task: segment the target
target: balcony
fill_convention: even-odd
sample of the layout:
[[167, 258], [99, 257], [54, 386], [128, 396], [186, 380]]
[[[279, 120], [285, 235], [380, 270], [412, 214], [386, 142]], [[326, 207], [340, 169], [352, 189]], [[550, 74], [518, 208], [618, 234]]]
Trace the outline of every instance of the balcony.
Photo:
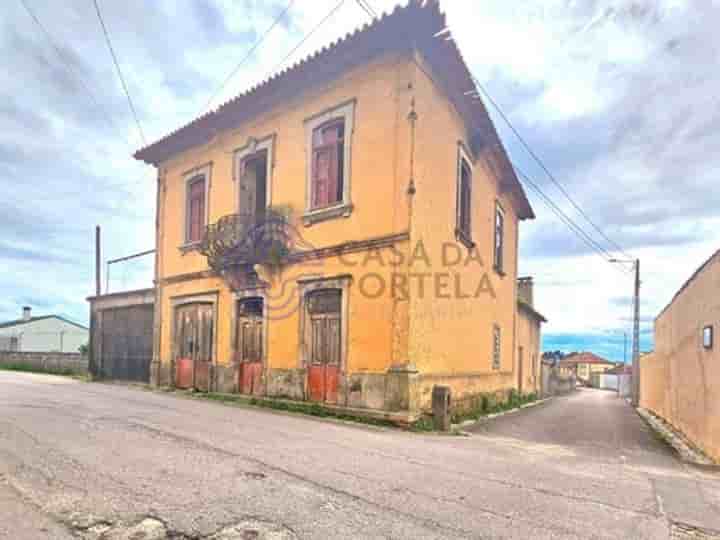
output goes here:
[[262, 217], [252, 215], [230, 214], [207, 226], [199, 251], [207, 257], [209, 267], [219, 275], [227, 276], [242, 273], [252, 274], [254, 266], [258, 264], [276, 267], [283, 264], [290, 252], [291, 244], [291, 229], [288, 216], [279, 211], [268, 208]]

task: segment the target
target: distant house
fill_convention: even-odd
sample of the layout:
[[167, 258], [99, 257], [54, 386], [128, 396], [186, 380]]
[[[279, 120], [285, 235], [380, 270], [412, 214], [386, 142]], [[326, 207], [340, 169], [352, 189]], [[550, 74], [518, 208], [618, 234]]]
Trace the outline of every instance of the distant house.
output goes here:
[[57, 315], [32, 316], [30, 307], [24, 306], [21, 319], [0, 323], [0, 351], [25, 352], [78, 352], [79, 348], [88, 342], [88, 328]]
[[604, 373], [616, 367], [616, 363], [601, 357], [591, 352], [570, 353], [557, 363], [562, 373], [567, 374], [574, 373], [579, 380], [585, 384], [589, 384], [592, 374], [597, 373]]
[[548, 321], [534, 306], [533, 281], [532, 277], [522, 277], [517, 280], [518, 284], [517, 303], [517, 326], [516, 337], [518, 345], [517, 355], [518, 359], [518, 390], [521, 394], [526, 393], [539, 393], [541, 389], [541, 369], [540, 358], [541, 324]]

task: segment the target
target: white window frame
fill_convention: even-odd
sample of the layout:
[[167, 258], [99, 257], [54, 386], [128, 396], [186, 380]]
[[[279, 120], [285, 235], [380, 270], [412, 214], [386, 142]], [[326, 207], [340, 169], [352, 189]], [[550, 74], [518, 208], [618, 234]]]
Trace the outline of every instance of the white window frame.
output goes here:
[[210, 209], [209, 198], [211, 179], [211, 174], [212, 164], [208, 163], [183, 173], [184, 196], [183, 213], [183, 223], [184, 231], [182, 248], [190, 248], [198, 246], [200, 241], [190, 241], [190, 217], [189, 213], [190, 195], [190, 184], [200, 177], [204, 177], [204, 189], [205, 213], [203, 226], [207, 226], [209, 222]]
[[[351, 214], [353, 207], [351, 199], [351, 164], [354, 128], [355, 111], [357, 99], [353, 99], [321, 112], [304, 120], [305, 133], [306, 177], [305, 210], [303, 217], [303, 222], [307, 227], [318, 222], [341, 217], [347, 217]], [[312, 209], [312, 179], [313, 133], [317, 128], [330, 121], [340, 119], [344, 120], [343, 163], [343, 192], [341, 201], [330, 206], [316, 209]]]
[[[456, 174], [456, 202], [455, 235], [457, 240], [469, 248], [475, 247], [475, 243], [472, 238], [473, 218], [473, 180], [475, 175], [474, 166], [474, 162], [471, 158], [463, 143], [459, 140], [458, 144]], [[469, 203], [470, 221], [470, 231], [463, 231], [460, 220], [461, 216], [461, 191], [462, 169], [463, 162], [466, 163], [470, 171], [470, 199]]]
[[267, 155], [266, 186], [266, 192], [265, 197], [267, 209], [272, 205], [272, 178], [275, 162], [275, 143], [276, 135], [272, 134], [259, 139], [253, 137], [249, 137], [245, 145], [239, 148], [234, 151], [233, 166], [234, 200], [234, 206], [236, 213], [240, 210], [240, 173], [242, 161], [247, 158], [261, 151], [265, 150]]

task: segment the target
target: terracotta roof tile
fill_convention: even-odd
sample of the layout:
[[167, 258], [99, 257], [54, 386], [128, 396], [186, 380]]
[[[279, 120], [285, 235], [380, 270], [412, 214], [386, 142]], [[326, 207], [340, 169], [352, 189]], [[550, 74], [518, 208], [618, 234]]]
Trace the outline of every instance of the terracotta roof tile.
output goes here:
[[514, 172], [497, 133], [481, 100], [466, 93], [477, 88], [472, 76], [457, 46], [448, 34], [435, 38], [440, 31], [446, 30], [446, 17], [440, 10], [437, 0], [411, 0], [405, 7], [397, 6], [393, 11], [351, 33], [277, 73], [228, 101], [135, 153], [134, 158], [156, 165], [178, 153], [207, 142], [219, 131], [232, 128], [297, 96], [300, 92], [329, 83], [348, 71], [387, 53], [419, 51], [439, 79], [440, 84], [463, 118], [476, 143], [483, 148], [490, 148], [499, 155], [503, 170], [503, 184], [516, 198], [521, 219], [533, 218], [534, 214], [524, 191]]

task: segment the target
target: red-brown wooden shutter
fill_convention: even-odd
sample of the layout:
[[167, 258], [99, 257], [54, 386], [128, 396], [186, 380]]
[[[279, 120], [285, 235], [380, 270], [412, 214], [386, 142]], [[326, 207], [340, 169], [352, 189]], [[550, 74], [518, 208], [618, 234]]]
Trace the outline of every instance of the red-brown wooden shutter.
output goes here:
[[340, 153], [343, 144], [340, 134], [342, 123], [335, 123], [329, 126], [318, 128], [313, 134], [312, 189], [312, 207], [317, 208], [330, 205], [342, 200], [339, 187], [340, 163]]
[[193, 242], [200, 241], [202, 236], [202, 229], [204, 224], [205, 206], [205, 180], [201, 179], [191, 183], [190, 187], [189, 202], [189, 236], [188, 241]]

